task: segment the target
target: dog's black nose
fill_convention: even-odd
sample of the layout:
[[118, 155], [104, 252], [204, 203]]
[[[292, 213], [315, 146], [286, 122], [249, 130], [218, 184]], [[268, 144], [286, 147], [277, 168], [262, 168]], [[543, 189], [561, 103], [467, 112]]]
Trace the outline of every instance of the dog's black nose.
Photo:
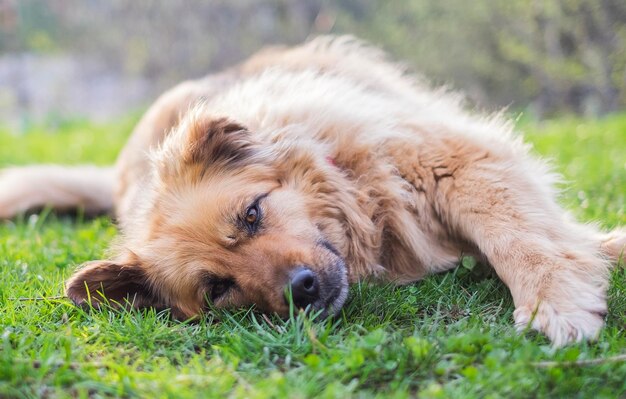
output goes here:
[[295, 306], [302, 308], [306, 308], [306, 306], [315, 302], [319, 297], [319, 283], [316, 274], [308, 268], [298, 268], [292, 275], [290, 283], [292, 298]]

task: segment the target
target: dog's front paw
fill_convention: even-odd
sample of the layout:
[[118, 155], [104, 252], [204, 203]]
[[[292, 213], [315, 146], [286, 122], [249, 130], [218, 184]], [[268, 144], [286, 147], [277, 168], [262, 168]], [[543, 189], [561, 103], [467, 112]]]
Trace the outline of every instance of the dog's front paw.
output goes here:
[[604, 316], [606, 312], [606, 303], [603, 299], [597, 298], [591, 303], [587, 303], [584, 307], [574, 306], [570, 303], [563, 306], [546, 301], [533, 305], [524, 305], [517, 307], [514, 313], [515, 324], [518, 331], [523, 331], [529, 328], [542, 332], [551, 340], [553, 345], [557, 347], [584, 340], [592, 340], [596, 339], [604, 323]]

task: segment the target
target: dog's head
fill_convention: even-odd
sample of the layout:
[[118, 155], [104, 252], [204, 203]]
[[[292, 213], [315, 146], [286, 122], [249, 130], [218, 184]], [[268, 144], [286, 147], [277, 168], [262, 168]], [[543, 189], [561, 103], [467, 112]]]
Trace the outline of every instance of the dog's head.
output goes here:
[[370, 230], [369, 220], [358, 214], [354, 196], [341, 186], [340, 173], [312, 148], [297, 148], [279, 140], [275, 143], [257, 143], [246, 128], [225, 118], [204, 118], [198, 113], [187, 117], [152, 156], [154, 174], [136, 204], [135, 214], [126, 221], [116, 261], [97, 261], [88, 263], [67, 282], [67, 294], [75, 303], [98, 305], [106, 298], [113, 302], [130, 302], [136, 307], [171, 308], [174, 316], [182, 319], [195, 316], [208, 307], [225, 308], [254, 306], [261, 311], [288, 315], [290, 297], [298, 308], [309, 307], [327, 314], [337, 313], [347, 297], [348, 274], [346, 260], [354, 257], [359, 245], [354, 228], [366, 235]]

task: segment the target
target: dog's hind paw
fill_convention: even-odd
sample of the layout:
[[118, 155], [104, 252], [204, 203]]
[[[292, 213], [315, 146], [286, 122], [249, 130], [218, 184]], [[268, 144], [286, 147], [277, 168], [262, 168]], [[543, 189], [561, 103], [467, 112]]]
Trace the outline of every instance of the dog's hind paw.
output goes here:
[[611, 261], [616, 262], [621, 261], [623, 265], [626, 260], [626, 228], [618, 228], [607, 234], [603, 238], [601, 244], [601, 248], [604, 253], [608, 256]]

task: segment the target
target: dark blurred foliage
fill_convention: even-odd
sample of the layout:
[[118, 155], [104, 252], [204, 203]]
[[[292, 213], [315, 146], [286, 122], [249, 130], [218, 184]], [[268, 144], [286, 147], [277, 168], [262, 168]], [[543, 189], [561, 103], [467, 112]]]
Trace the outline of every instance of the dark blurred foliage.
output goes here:
[[525, 110], [533, 116], [542, 117], [562, 112], [575, 112], [587, 115], [600, 115], [623, 108], [626, 102], [626, 0], [441, 0], [437, 1], [309, 0], [204, 0], [166, 1], [140, 0], [0, 0], [0, 54], [72, 55], [96, 62], [123, 75], [147, 79], [155, 93], [185, 78], [196, 77], [239, 61], [264, 45], [275, 43], [295, 44], [315, 35], [327, 33], [352, 33], [383, 47], [397, 59], [405, 61], [412, 70], [419, 71], [438, 84], [444, 83], [466, 92], [480, 106], [492, 108], [503, 106]]

